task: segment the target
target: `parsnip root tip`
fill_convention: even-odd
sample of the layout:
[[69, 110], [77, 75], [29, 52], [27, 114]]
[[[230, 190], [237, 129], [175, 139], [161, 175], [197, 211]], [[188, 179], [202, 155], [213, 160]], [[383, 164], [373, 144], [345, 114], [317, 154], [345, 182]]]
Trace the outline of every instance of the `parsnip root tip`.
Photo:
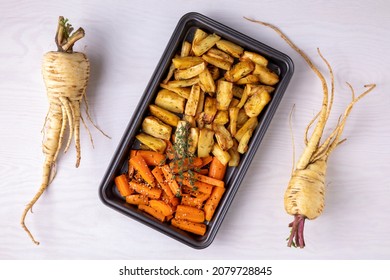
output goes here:
[[306, 217], [302, 215], [297, 214], [295, 215], [294, 216], [294, 221], [289, 224], [289, 227], [291, 227], [291, 232], [289, 237], [287, 246], [289, 247], [293, 246], [294, 247], [304, 248], [305, 247], [304, 234], [304, 225], [306, 218]]

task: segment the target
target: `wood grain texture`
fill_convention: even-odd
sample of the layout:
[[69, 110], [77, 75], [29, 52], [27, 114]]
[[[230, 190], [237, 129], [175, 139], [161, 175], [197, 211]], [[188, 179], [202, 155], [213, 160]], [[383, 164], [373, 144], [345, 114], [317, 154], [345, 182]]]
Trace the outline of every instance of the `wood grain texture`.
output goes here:
[[[390, 150], [387, 142], [390, 137], [390, 90], [388, 73], [390, 41], [388, 34], [390, 23], [388, 1], [302, 1], [221, 1], [157, 1], [147, 0], [125, 1], [0, 1], [0, 22], [2, 43], [0, 47], [0, 206], [0, 259], [293, 259], [390, 259], [390, 210], [388, 203], [390, 196]], [[129, 120], [180, 17], [189, 11], [197, 11], [288, 54], [295, 62], [295, 74], [277, 112], [213, 244], [205, 250], [194, 250], [104, 206], [98, 198], [98, 186]], [[287, 225], [293, 219], [283, 210], [283, 195], [289, 179], [292, 163], [292, 147], [287, 118], [292, 107], [296, 103], [293, 124], [297, 154], [303, 150], [303, 133], [306, 125], [321, 106], [321, 84], [302, 59], [272, 31], [244, 20], [244, 16], [271, 22], [283, 29], [296, 44], [310, 55], [322, 71], [326, 70], [316, 52], [318, 46], [334, 68], [337, 88], [334, 110], [329, 122], [329, 132], [351, 97], [345, 82], [349, 82], [360, 90], [365, 83], [378, 83], [377, 89], [358, 104], [350, 116], [344, 134], [348, 141], [339, 147], [330, 158], [325, 211], [321, 217], [306, 224], [306, 248], [302, 250], [287, 249], [285, 240], [289, 232]], [[59, 159], [55, 181], [34, 207], [34, 213], [25, 221], [42, 245], [34, 246], [19, 225], [20, 216], [25, 205], [38, 189], [42, 171], [41, 130], [48, 105], [40, 68], [43, 54], [56, 48], [53, 38], [58, 15], [68, 16], [75, 27], [83, 26], [87, 36], [76, 49], [86, 52], [91, 62], [91, 78], [88, 93], [92, 117], [113, 139], [106, 139], [90, 125], [95, 145], [93, 150], [83, 127], [81, 134], [81, 166], [76, 170], [74, 147]]]

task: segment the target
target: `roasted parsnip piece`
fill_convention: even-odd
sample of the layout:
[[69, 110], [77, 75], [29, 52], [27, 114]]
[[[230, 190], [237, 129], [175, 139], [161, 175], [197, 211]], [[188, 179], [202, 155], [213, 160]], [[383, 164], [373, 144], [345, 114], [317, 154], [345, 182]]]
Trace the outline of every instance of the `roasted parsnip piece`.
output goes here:
[[157, 152], [162, 153], [165, 151], [166, 147], [166, 143], [164, 140], [148, 135], [144, 133], [139, 133], [141, 134], [136, 135], [137, 140], [148, 147], [152, 150]]
[[178, 122], [180, 119], [177, 115], [170, 112], [156, 105], [151, 104], [150, 106], [149, 104], [149, 110], [151, 114], [159, 119], [165, 123], [171, 126], [175, 126], [176, 127]]
[[185, 104], [186, 99], [180, 96], [174, 92], [166, 89], [163, 89], [159, 91], [155, 100], [155, 104], [162, 108], [175, 113], [182, 113], [184, 112]]
[[279, 82], [279, 76], [266, 67], [258, 64], [256, 64], [253, 74], [254, 74], [258, 75], [260, 82], [263, 84], [272, 86]]
[[221, 37], [215, 34], [211, 34], [206, 37], [198, 42], [197, 41], [194, 45], [193, 43], [192, 49], [194, 53], [196, 56], [200, 56], [206, 52], [213, 47], [216, 43], [218, 41], [222, 38]]
[[158, 138], [166, 140], [170, 140], [171, 135], [172, 131], [172, 127], [164, 123], [160, 120], [157, 118], [153, 116], [148, 116], [143, 120], [142, 125], [142, 131], [147, 134], [155, 137]]
[[268, 60], [264, 57], [259, 54], [252, 52], [248, 51], [244, 51], [244, 52], [240, 59], [243, 60], [250, 60], [257, 64], [264, 66], [267, 66], [268, 64]]
[[256, 92], [256, 93], [249, 97], [247, 101], [244, 106], [245, 111], [248, 116], [251, 117], [257, 117], [266, 105], [270, 102], [271, 98], [270, 94], [264, 89], [260, 89], [262, 90]]
[[236, 58], [240, 58], [240, 57], [244, 51], [244, 49], [240, 46], [227, 40], [219, 40], [216, 44], [217, 48], [231, 55]]
[[228, 110], [229, 106], [230, 103], [233, 97], [233, 95], [232, 91], [233, 85], [231, 82], [219, 80], [218, 82], [216, 98], [217, 100], [217, 109], [220, 110]]
[[223, 165], [227, 165], [231, 157], [229, 153], [221, 148], [218, 143], [215, 143], [212, 149], [212, 153]]
[[236, 82], [250, 73], [255, 69], [255, 64], [251, 61], [243, 60], [245, 61], [241, 61], [234, 65], [233, 66], [230, 70], [226, 72], [224, 76], [226, 80], [232, 82]]
[[209, 156], [212, 149], [214, 145], [214, 131], [213, 131], [210, 129], [206, 128], [202, 128], [199, 132], [198, 145], [198, 157], [204, 157]]
[[199, 101], [200, 93], [200, 89], [199, 85], [193, 85], [191, 89], [190, 95], [188, 100], [187, 101], [185, 109], [185, 113], [186, 115], [195, 116], [196, 114], [197, 109]]

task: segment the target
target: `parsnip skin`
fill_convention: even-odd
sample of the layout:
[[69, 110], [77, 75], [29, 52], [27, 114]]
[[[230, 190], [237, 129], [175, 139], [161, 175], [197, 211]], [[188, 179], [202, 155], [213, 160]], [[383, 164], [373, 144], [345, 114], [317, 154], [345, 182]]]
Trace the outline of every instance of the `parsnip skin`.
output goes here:
[[[81, 102], [85, 100], [87, 116], [94, 126], [95, 126], [90, 118], [85, 95], [90, 72], [90, 64], [85, 54], [77, 52], [73, 52], [73, 44], [85, 35], [84, 30], [80, 28], [72, 34], [73, 29], [66, 19], [59, 17], [56, 38], [55, 36], [58, 51], [52, 51], [45, 54], [43, 58], [42, 73], [46, 88], [49, 102], [49, 111], [45, 121], [43, 147], [43, 152], [45, 156], [41, 186], [33, 198], [26, 206], [22, 214], [21, 223], [22, 227], [28, 234], [35, 244], [40, 244], [35, 239], [25, 224], [25, 219], [27, 214], [49, 185], [53, 176], [53, 166], [55, 165], [59, 152], [62, 148], [65, 131], [69, 129], [69, 135], [64, 152], [67, 151], [74, 136], [77, 155], [76, 162], [76, 167], [78, 167], [81, 159], [80, 152], [80, 120], [84, 122], [81, 116], [80, 107]], [[97, 128], [106, 136], [99, 128]]]
[[309, 164], [306, 169], [299, 170], [295, 170], [292, 175], [284, 196], [284, 203], [286, 212], [291, 215], [302, 215], [311, 220], [317, 218], [323, 212], [325, 200], [325, 178], [327, 166], [326, 161], [321, 159]]
[[[323, 93], [323, 99], [321, 109], [313, 120], [311, 121], [306, 129], [305, 140], [306, 146], [301, 155], [293, 172], [284, 196], [284, 201], [285, 209], [287, 213], [294, 216], [294, 221], [289, 224], [291, 231], [288, 241], [288, 246], [304, 248], [305, 244], [303, 235], [304, 229], [304, 225], [306, 218], [312, 220], [320, 216], [324, 209], [325, 195], [325, 181], [327, 166], [327, 161], [332, 151], [345, 140], [340, 140], [346, 121], [354, 105], [362, 98], [375, 88], [376, 84], [364, 85], [367, 89], [362, 93], [356, 97], [354, 90], [351, 85], [347, 83], [351, 90], [352, 94], [352, 100], [345, 110], [333, 132], [324, 140], [322, 138], [324, 130], [332, 108], [334, 96], [334, 76], [333, 71], [329, 63], [322, 55], [318, 49], [318, 54], [326, 65], [329, 72], [331, 88], [329, 90], [327, 81], [324, 76], [305, 53], [300, 49], [278, 28], [271, 24], [246, 18], [247, 20], [264, 25], [272, 29], [278, 34], [302, 57], [321, 81]], [[317, 122], [313, 129], [311, 137], [307, 140], [307, 132], [316, 119]]]

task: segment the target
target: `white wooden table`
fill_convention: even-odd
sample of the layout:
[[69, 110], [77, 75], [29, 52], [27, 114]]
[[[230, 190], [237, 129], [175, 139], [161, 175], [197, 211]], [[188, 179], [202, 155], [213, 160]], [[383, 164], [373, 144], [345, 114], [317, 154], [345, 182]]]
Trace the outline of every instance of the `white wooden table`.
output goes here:
[[[390, 136], [389, 57], [390, 1], [318, 1], [218, 1], [153, 1], [149, 0], [125, 1], [42, 1], [0, 0], [0, 98], [0, 259], [388, 259], [390, 255], [390, 150], [388, 145]], [[98, 188], [103, 175], [143, 91], [180, 17], [190, 11], [200, 12], [289, 55], [295, 63], [295, 73], [283, 100], [225, 219], [212, 245], [204, 250], [194, 250], [104, 206], [99, 199]], [[292, 161], [292, 147], [287, 118], [292, 107], [296, 103], [293, 124], [297, 154], [302, 151], [304, 128], [320, 107], [322, 95], [319, 81], [300, 56], [291, 49], [271, 30], [244, 20], [244, 16], [271, 22], [278, 26], [326, 72], [316, 52], [317, 46], [333, 66], [336, 79], [336, 99], [326, 134], [332, 129], [351, 97], [345, 82], [350, 82], [359, 92], [366, 83], [377, 83], [377, 89], [357, 104], [348, 121], [344, 134], [348, 141], [338, 148], [329, 160], [326, 205], [323, 215], [315, 221], [307, 221], [305, 232], [307, 247], [303, 250], [287, 248], [285, 240], [289, 233], [288, 223], [293, 219], [283, 209], [283, 194], [290, 176]], [[57, 177], [27, 218], [27, 223], [41, 244], [35, 247], [18, 223], [23, 209], [39, 187], [43, 160], [41, 130], [48, 106], [40, 68], [43, 53], [55, 49], [54, 36], [59, 14], [69, 18], [74, 27], [83, 26], [87, 36], [75, 48], [86, 52], [91, 62], [91, 79], [88, 90], [91, 113], [97, 124], [111, 136], [111, 141], [91, 127], [96, 149], [91, 147], [86, 131], [82, 129], [82, 152], [81, 167], [75, 169], [75, 149], [61, 156], [57, 166]]]

